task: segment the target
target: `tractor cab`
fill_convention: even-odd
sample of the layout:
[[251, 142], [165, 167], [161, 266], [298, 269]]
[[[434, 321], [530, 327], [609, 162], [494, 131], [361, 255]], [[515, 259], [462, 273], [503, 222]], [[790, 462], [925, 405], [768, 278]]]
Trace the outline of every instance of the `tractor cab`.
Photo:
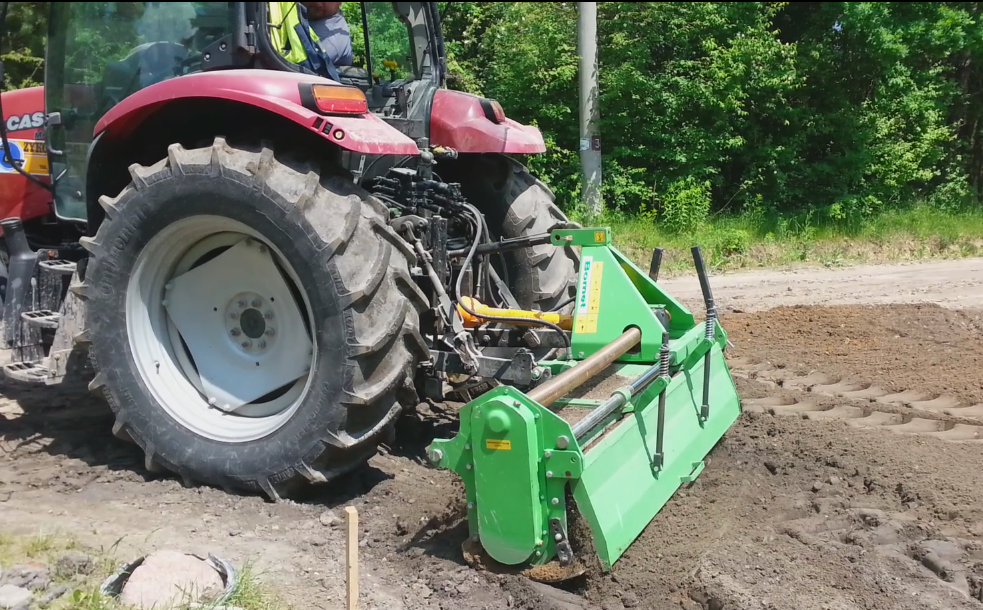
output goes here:
[[286, 31], [285, 15], [301, 11], [298, 2], [65, 2], [51, 4], [49, 25], [45, 87], [50, 163], [55, 184], [55, 211], [62, 220], [86, 222], [86, 173], [97, 124], [107, 113], [131, 95], [160, 82], [202, 72], [253, 68], [313, 74], [362, 90], [369, 110], [412, 138], [425, 137], [425, 121], [433, 91], [444, 83], [443, 44], [439, 34], [439, 18], [434, 3], [382, 2], [345, 2], [341, 8], [352, 37], [353, 65], [323, 69], [323, 62], [310, 61], [290, 45], [298, 40]]

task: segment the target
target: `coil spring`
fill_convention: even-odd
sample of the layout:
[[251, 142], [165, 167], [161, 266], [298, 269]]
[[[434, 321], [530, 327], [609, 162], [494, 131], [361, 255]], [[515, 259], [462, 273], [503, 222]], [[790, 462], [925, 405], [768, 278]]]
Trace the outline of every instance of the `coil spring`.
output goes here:
[[660, 376], [665, 377], [669, 377], [669, 333], [665, 332], [663, 335], [662, 344], [660, 352]]

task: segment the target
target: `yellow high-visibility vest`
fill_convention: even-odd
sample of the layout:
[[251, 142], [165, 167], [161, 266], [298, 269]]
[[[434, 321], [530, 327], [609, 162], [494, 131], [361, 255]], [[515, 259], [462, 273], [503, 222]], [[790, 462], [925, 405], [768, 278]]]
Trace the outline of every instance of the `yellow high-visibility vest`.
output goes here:
[[[269, 18], [271, 42], [286, 60], [295, 64], [299, 64], [309, 59], [296, 29], [300, 22], [298, 2], [269, 2]], [[320, 41], [313, 29], [308, 27], [309, 33], [315, 44]]]

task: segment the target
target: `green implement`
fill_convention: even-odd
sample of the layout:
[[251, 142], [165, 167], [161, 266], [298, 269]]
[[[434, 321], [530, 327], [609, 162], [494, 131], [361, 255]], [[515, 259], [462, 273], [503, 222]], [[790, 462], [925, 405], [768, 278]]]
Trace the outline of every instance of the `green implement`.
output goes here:
[[[497, 387], [460, 409], [460, 429], [453, 439], [435, 440], [427, 450], [432, 464], [455, 471], [464, 482], [470, 536], [493, 561], [512, 567], [542, 566], [553, 561], [568, 567], [574, 560], [566, 506], [568, 490], [587, 522], [602, 569], [610, 569], [681, 486], [695, 480], [704, 468], [704, 458], [740, 415], [740, 401], [723, 354], [728, 339], [718, 320], [699, 247], [692, 250], [707, 307], [706, 321], [698, 324], [691, 312], [656, 285], [657, 269], [646, 274], [613, 246], [607, 227], [552, 231], [552, 244], [580, 246], [581, 265], [570, 339], [570, 359], [540, 362], [545, 371], [538, 384], [524, 392], [509, 386]], [[577, 390], [593, 385], [586, 393]]]

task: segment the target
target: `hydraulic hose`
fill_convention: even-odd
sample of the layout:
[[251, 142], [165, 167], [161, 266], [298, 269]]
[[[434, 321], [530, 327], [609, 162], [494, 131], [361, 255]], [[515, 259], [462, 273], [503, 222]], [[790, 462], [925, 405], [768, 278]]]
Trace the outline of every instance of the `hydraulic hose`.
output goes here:
[[458, 306], [475, 318], [480, 318], [526, 324], [531, 322], [551, 328], [561, 336], [564, 342], [564, 347], [571, 348], [570, 339], [558, 325], [542, 320], [534, 319], [487, 315], [479, 315], [466, 305], [462, 297], [462, 288], [464, 275], [463, 270], [470, 266], [484, 232], [484, 225], [481, 213], [471, 204], [463, 204], [472, 216], [475, 222], [475, 239], [462, 266], [462, 272], [458, 276], [455, 286], [455, 294]]

